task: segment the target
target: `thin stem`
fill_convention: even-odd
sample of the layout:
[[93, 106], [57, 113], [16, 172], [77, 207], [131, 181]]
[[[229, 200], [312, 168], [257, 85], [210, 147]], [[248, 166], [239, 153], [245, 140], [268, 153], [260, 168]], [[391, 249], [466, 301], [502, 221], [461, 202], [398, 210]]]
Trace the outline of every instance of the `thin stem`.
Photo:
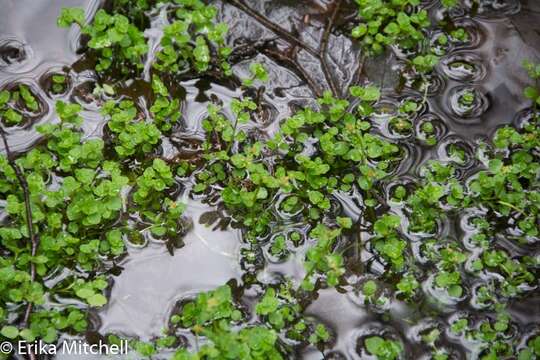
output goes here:
[[310, 46], [306, 44], [293, 35], [289, 32], [278, 25], [274, 23], [262, 15], [258, 13], [245, 4], [240, 0], [224, 0], [233, 5], [246, 13], [273, 32], [286, 40], [290, 43], [303, 49], [315, 57], [319, 58], [318, 52]]
[[425, 88], [422, 101], [422, 105], [425, 105], [427, 101], [429, 89], [431, 85], [427, 79], [423, 74], [422, 76], [422, 80], [427, 84]]
[[[31, 242], [31, 255], [33, 259], [36, 256], [38, 244], [38, 240], [36, 235], [33, 230], [33, 216], [31, 207], [29, 186], [21, 168], [17, 165], [15, 161], [7, 140], [6, 134], [4, 129], [0, 127], [0, 134], [2, 138], [6, 154], [7, 160], [10, 166], [14, 171], [19, 184], [23, 191], [25, 207], [27, 232]], [[29, 321], [33, 306], [31, 302], [28, 302], [21, 327], [26, 328], [28, 327]], [[35, 282], [36, 272], [35, 264], [32, 260], [30, 263], [30, 271], [31, 281]], [[35, 354], [30, 350], [29, 357], [31, 360], [35, 359]]]
[[307, 83], [308, 87], [312, 90], [316, 97], [322, 97], [322, 93], [314, 81], [302, 66], [293, 58], [286, 55], [282, 52], [277, 51], [270, 49], [264, 49], [263, 52], [267, 55], [282, 62], [288, 63], [292, 67], [293, 67], [298, 76]]
[[[341, 95], [327, 60], [327, 52], [330, 35], [342, 4], [343, 0], [336, 0], [332, 14], [323, 34], [319, 51], [299, 39], [288, 31], [268, 19], [248, 6], [241, 0], [224, 0], [251, 16], [261, 24], [294, 46], [293, 51], [297, 52], [297, 48], [304, 50], [319, 60], [321, 64], [322, 71], [330, 89], [334, 96], [337, 97]], [[317, 97], [321, 97], [322, 93], [315, 85], [314, 81], [307, 73], [297, 62], [297, 61], [278, 52], [276, 55], [275, 51], [272, 55], [277, 56], [281, 61], [286, 60], [289, 64], [294, 66], [296, 70], [307, 83]], [[272, 50], [267, 49], [263, 52], [272, 53]]]
[[381, 90], [385, 89], [384, 88], [384, 84], [387, 70], [388, 64], [388, 58], [390, 57], [386, 57], [385, 60], [383, 71], [382, 77], [380, 85]]
[[327, 25], [323, 34], [319, 55], [322, 69], [330, 89], [335, 97], [341, 95], [338, 90], [326, 59], [329, 40], [329, 38], [342, 3], [342, 0], [336, 0], [333, 11], [330, 19]]
[[232, 147], [234, 142], [235, 142], [236, 134], [238, 123], [238, 115], [237, 115], [234, 122], [232, 139], [228, 144], [226, 151], [226, 154], [230, 154], [229, 153]]
[[353, 81], [353, 84], [360, 84], [360, 83], [362, 79], [362, 74], [364, 69], [366, 58], [365, 54], [363, 53], [362, 52], [359, 62], [357, 69], [356, 69]]
[[525, 215], [524, 211], [520, 209], [514, 205], [510, 203], [503, 201], [498, 201], [498, 203], [504, 206], [506, 206], [518, 212], [522, 215]]
[[362, 231], [364, 218], [363, 217], [363, 212], [362, 212], [359, 217], [357, 224], [358, 224], [358, 231], [356, 234], [356, 240], [354, 243], [355, 261], [358, 263], [361, 258], [360, 253], [361, 252], [360, 248], [362, 247], [363, 243]]

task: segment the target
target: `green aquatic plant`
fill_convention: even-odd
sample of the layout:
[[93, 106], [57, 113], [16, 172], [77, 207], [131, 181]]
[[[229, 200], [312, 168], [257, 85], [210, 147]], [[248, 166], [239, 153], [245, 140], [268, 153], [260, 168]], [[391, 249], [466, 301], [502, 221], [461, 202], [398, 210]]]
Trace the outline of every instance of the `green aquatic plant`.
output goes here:
[[426, 121], [420, 126], [420, 130], [418, 138], [421, 140], [425, 141], [426, 145], [432, 146], [436, 144], [437, 139], [435, 133], [435, 129], [433, 123], [430, 121]]
[[194, 331], [198, 332], [198, 328], [218, 320], [225, 319], [239, 320], [243, 315], [234, 307], [231, 289], [228, 285], [224, 285], [210, 292], [199, 294], [194, 302], [190, 302], [185, 305], [182, 310], [182, 314], [179, 319], [182, 326], [190, 328], [195, 327]]
[[404, 253], [406, 246], [406, 242], [400, 238], [396, 230], [400, 226], [401, 220], [398, 216], [390, 214], [385, 214], [376, 221], [374, 225], [374, 231], [376, 235], [372, 242], [375, 248], [392, 266], [396, 270], [401, 270], [404, 265]]
[[169, 132], [179, 119], [180, 115], [180, 99], [172, 98], [166, 85], [162, 82], [160, 78], [154, 75], [152, 79], [152, 88], [156, 97], [155, 101], [150, 108], [150, 112], [154, 115], [153, 123], [163, 132]]
[[363, 295], [369, 298], [375, 294], [378, 288], [376, 282], [372, 280], [367, 280], [362, 287], [362, 291]]
[[53, 74], [51, 78], [52, 83], [52, 87], [51, 88], [53, 93], [56, 94], [61, 94], [65, 92], [66, 90], [67, 83], [67, 79], [66, 75], [60, 74]]
[[447, 8], [452, 8], [458, 5], [459, 0], [441, 0], [442, 5]]
[[526, 348], [521, 350], [518, 355], [518, 360], [530, 360], [535, 358], [536, 357], [540, 356], [540, 336], [535, 336], [527, 342], [527, 346]]
[[183, 348], [173, 355], [173, 360], [190, 360], [219, 358], [219, 357], [231, 359], [276, 360], [284, 359], [277, 349], [277, 335], [274, 331], [258, 326], [243, 329], [237, 332], [226, 329], [218, 329], [211, 332], [209, 331], [204, 334], [212, 343], [202, 346], [196, 354], [192, 354]]
[[419, 55], [413, 58], [412, 60], [412, 64], [416, 71], [420, 73], [430, 73], [439, 62], [439, 57], [433, 54], [427, 54], [425, 55]]
[[144, 30], [148, 25], [149, 21], [146, 14], [157, 2], [156, 0], [113, 0], [111, 5], [113, 12], [121, 14], [132, 20], [135, 26], [141, 30]]
[[460, 95], [458, 99], [459, 104], [464, 107], [469, 108], [473, 105], [476, 99], [476, 97], [475, 93], [471, 90], [467, 90], [460, 94]]
[[[7, 252], [1, 263], [4, 274], [2, 286], [8, 286], [12, 289], [3, 293], [7, 296], [1, 300], [28, 304], [30, 311], [17, 335], [26, 339], [41, 338], [48, 342], [54, 341], [59, 331], [73, 327], [82, 332], [86, 324], [75, 307], [69, 306], [63, 311], [48, 310], [42, 307], [46, 296], [56, 293], [62, 296], [78, 296], [86, 301], [89, 306], [102, 306], [107, 300], [101, 293], [108, 284], [102, 280], [87, 280], [81, 277], [76, 279], [72, 285], [62, 289], [61, 285], [50, 288], [43, 285], [41, 280], [60, 267], [72, 268], [76, 266], [88, 270], [98, 270], [101, 256], [112, 256], [111, 247], [100, 247], [100, 243], [109, 241], [92, 234], [92, 230], [107, 224], [118, 212], [122, 203], [119, 191], [126, 181], [115, 172], [112, 164], [104, 163], [102, 148], [88, 147], [92, 140], [81, 141], [78, 128], [79, 118], [77, 114], [80, 108], [59, 102], [56, 108], [62, 122], [56, 125], [49, 124], [38, 128], [46, 137], [45, 145], [34, 149], [17, 159], [0, 157], [2, 176], [0, 193], [8, 200], [3, 209], [8, 213], [9, 220], [0, 232], [3, 247]], [[74, 172], [58, 179], [55, 187], [47, 181], [55, 170]], [[100, 178], [96, 179], [98, 165], [102, 166]], [[34, 233], [39, 233], [40, 241], [36, 243]], [[72, 154], [68, 162], [64, 156]], [[15, 331], [10, 330], [9, 335], [14, 335]]]
[[398, 294], [409, 300], [411, 300], [417, 292], [420, 285], [416, 277], [412, 274], [405, 274], [401, 279], [396, 285], [396, 289], [398, 290]]
[[292, 285], [286, 282], [277, 289], [268, 287], [255, 306], [255, 311], [263, 323], [247, 325], [243, 323], [245, 316], [232, 294], [232, 289], [228, 284], [211, 291], [201, 293], [194, 299], [181, 304], [180, 313], [172, 315], [171, 320], [172, 325], [187, 328], [198, 336], [203, 336], [209, 341], [195, 353], [191, 353], [184, 349], [177, 350], [174, 359], [206, 359], [218, 357], [248, 359], [286, 359], [286, 349], [278, 344], [280, 332], [290, 339], [298, 340], [305, 336], [311, 344], [322, 344], [329, 340], [331, 335], [326, 327], [320, 323], [309, 326], [301, 313], [302, 309], [293, 292]]
[[10, 125], [15, 125], [21, 123], [23, 119], [23, 117], [19, 112], [8, 106], [9, 103], [12, 98], [11, 92], [7, 90], [0, 91], [0, 116], [3, 124]]
[[534, 64], [527, 60], [525, 60], [523, 64], [528, 73], [530, 78], [536, 82], [535, 86], [527, 86], [524, 90], [524, 96], [529, 99], [533, 101], [533, 108], [537, 110], [540, 105], [540, 85], [538, 84], [540, 77], [540, 64]]
[[268, 288], [263, 296], [255, 307], [256, 313], [268, 322], [274, 329], [279, 331], [287, 328], [289, 333], [287, 336], [293, 338], [304, 332], [308, 328], [299, 324], [304, 324], [304, 322], [301, 318], [301, 308], [296, 299], [292, 298], [290, 288], [290, 284], [286, 283], [277, 290], [273, 288]]
[[110, 14], [101, 8], [95, 15], [91, 24], [84, 24], [84, 10], [77, 8], [63, 8], [58, 20], [59, 27], [67, 27], [73, 24], [79, 25], [83, 34], [87, 35], [89, 39], [87, 46], [96, 52], [98, 58], [98, 62], [95, 68], [97, 72], [104, 72], [112, 70], [120, 71], [123, 75], [132, 72], [140, 72], [144, 66], [144, 58], [147, 54], [148, 48], [143, 34], [137, 27], [132, 24], [128, 18], [120, 14]]
[[359, 39], [364, 47], [375, 54], [381, 53], [385, 48], [391, 45], [397, 45], [406, 49], [411, 49], [418, 45], [424, 38], [423, 30], [430, 26], [430, 21], [426, 10], [409, 10], [420, 4], [420, 0], [356, 0], [359, 12], [358, 13], [361, 23], [352, 30], [352, 37]]
[[339, 254], [334, 252], [335, 241], [340, 234], [341, 229], [330, 229], [323, 225], [319, 225], [311, 231], [310, 236], [317, 240], [316, 245], [308, 250], [306, 255], [305, 266], [307, 274], [301, 286], [306, 290], [314, 290], [315, 287], [316, 275], [325, 274], [326, 281], [329, 286], [336, 286], [339, 282], [341, 276], [345, 271], [343, 265], [343, 257]]
[[479, 358], [485, 360], [511, 357], [514, 353], [513, 346], [505, 338], [505, 333], [509, 330], [512, 325], [508, 314], [501, 304], [492, 315], [487, 316], [473, 327], [466, 318], [462, 318], [456, 319], [451, 326], [451, 330], [455, 333], [459, 333], [468, 340], [475, 341], [478, 343], [482, 351]]
[[229, 27], [224, 23], [215, 23], [217, 11], [216, 6], [204, 4], [201, 0], [191, 1], [180, 1], [175, 1], [174, 11], [176, 19], [163, 29], [164, 35], [161, 40], [161, 47], [152, 66], [158, 71], [176, 74], [182, 74], [191, 70], [201, 73], [213, 68], [221, 70], [225, 76], [231, 74], [231, 67], [226, 61], [232, 50], [225, 43], [225, 36]]
[[[369, 191], [377, 180], [385, 177], [389, 162], [397, 157], [398, 147], [369, 132], [370, 125], [366, 118], [371, 114], [371, 104], [379, 99], [380, 93], [376, 87], [354, 87], [350, 92], [361, 100], [358, 117], [346, 112], [349, 102], [335, 99], [328, 93], [319, 101], [325, 110], [319, 112], [309, 109], [302, 110], [282, 123], [280, 132], [265, 144], [258, 142], [250, 143], [243, 131], [237, 131], [237, 125], [249, 121], [251, 111], [256, 110], [256, 104], [247, 99], [233, 101], [232, 108], [237, 119], [232, 122], [219, 112], [219, 108], [211, 105], [209, 109], [210, 116], [203, 124], [209, 138], [206, 143], [206, 148], [215, 150], [204, 155], [211, 163], [196, 175], [199, 181], [194, 190], [198, 192], [210, 192], [216, 184], [221, 184], [221, 197], [225, 205], [248, 230], [248, 238], [265, 234], [273, 217], [268, 211], [268, 203], [276, 193], [289, 194], [280, 205], [281, 209], [289, 213], [301, 212], [308, 221], [322, 219], [331, 207], [331, 194], [334, 189], [350, 189], [356, 171], [358, 185], [364, 190]], [[341, 230], [318, 226], [310, 234], [317, 241], [317, 245], [308, 251], [306, 259], [307, 277], [303, 284], [308, 289], [312, 289], [319, 274], [324, 274], [329, 285], [336, 285], [344, 271], [342, 256], [334, 253], [335, 239]], [[268, 151], [287, 152], [285, 159], [290, 158], [294, 167], [284, 162], [270, 169], [266, 163], [255, 161]], [[319, 139], [318, 155], [311, 158], [302, 155], [303, 143], [311, 137]], [[339, 219], [341, 228], [351, 228], [351, 219]], [[340, 179], [335, 174], [344, 170], [350, 174]], [[244, 150], [231, 155], [226, 152], [238, 147]], [[220, 141], [216, 143], [216, 135]]]
[[136, 155], [143, 156], [153, 151], [159, 145], [161, 132], [154, 122], [144, 120], [132, 101], [124, 100], [117, 102], [110, 99], [102, 108], [102, 113], [111, 118], [107, 125], [110, 130], [114, 135], [112, 140], [115, 145], [114, 149], [120, 158], [124, 158]]
[[[86, 330], [88, 308], [106, 306], [110, 268], [126, 251], [126, 241], [143, 243], [142, 236], [162, 241], [173, 255], [188, 227], [182, 217], [185, 206], [176, 199], [178, 192], [186, 190], [223, 211], [226, 223], [242, 231], [242, 288], [230, 283], [178, 303], [161, 337], [148, 341], [130, 339], [130, 346], [144, 357], [154, 357], [161, 351], [174, 352], [173, 359], [288, 359], [304, 347], [317, 348], [325, 358], [334, 338], [332, 331], [305, 313], [322, 288], [335, 287], [339, 293], [358, 288], [367, 305], [383, 312], [382, 319], [391, 320], [393, 315], [384, 309], [395, 296], [415, 307], [427, 284], [445, 292], [465, 309], [469, 300], [478, 308], [479, 317], [460, 317], [447, 322], [451, 332], [477, 345], [482, 359], [512, 358], [531, 359], [539, 355], [538, 335], [519, 342], [511, 335], [517, 328], [513, 316], [500, 305], [533, 292], [539, 260], [523, 251], [517, 256], [510, 248], [534, 246], [538, 238], [538, 138], [538, 83], [525, 88], [524, 96], [532, 101], [531, 114], [516, 127], [499, 127], [489, 145], [481, 145], [476, 156], [457, 142], [444, 147], [448, 158], [421, 163], [412, 183], [400, 181], [407, 152], [402, 139], [415, 136], [423, 145], [434, 146], [442, 135], [434, 120], [421, 120], [428, 110], [431, 82], [438, 61], [450, 47], [471, 41], [472, 32], [453, 23], [452, 12], [444, 10], [442, 23], [432, 25], [426, 8], [417, 0], [357, 0], [358, 18], [352, 34], [368, 54], [380, 54], [392, 46], [403, 56], [403, 82], [423, 93], [401, 101], [387, 123], [381, 124], [387, 92], [365, 80], [362, 86], [351, 86], [343, 97], [324, 90], [316, 101], [297, 106], [267, 134], [257, 121], [265, 107], [260, 98], [270, 74], [261, 63], [250, 63], [248, 79], [237, 79], [227, 61], [233, 50], [228, 46], [227, 25], [217, 22], [218, 8], [198, 0], [152, 1], [114, 0], [87, 22], [83, 9], [63, 9], [57, 22], [62, 27], [78, 24], [87, 42], [89, 60], [97, 62], [98, 82], [92, 95], [106, 122], [103, 139], [82, 133], [81, 105], [57, 101], [57, 119], [37, 127], [43, 141], [21, 156], [11, 153], [5, 141], [7, 156], [0, 157], [0, 206], [6, 215], [0, 233], [3, 256], [0, 260], [0, 332], [2, 339], [55, 342], [61, 333], [80, 334]], [[239, 85], [240, 94], [229, 103], [210, 99], [199, 150], [194, 158], [165, 158], [166, 137], [181, 129], [182, 80], [207, 76], [214, 78], [228, 77]], [[15, 89], [0, 91], [0, 117], [6, 126], [18, 125], [40, 109], [40, 99], [24, 84]], [[368, 335], [360, 344], [369, 356], [390, 360], [404, 356], [404, 345], [393, 337]], [[271, 261], [302, 260], [305, 273], [301, 280], [284, 276], [267, 283], [260, 275], [270, 254]], [[440, 346], [445, 334], [441, 325], [421, 332], [420, 340], [438, 360], [453, 356]], [[152, 16], [158, 12], [167, 19], [159, 43], [149, 56], [146, 34]], [[449, 238], [447, 227], [464, 219], [463, 213], [472, 214], [470, 238]], [[67, 90], [67, 77], [53, 74], [52, 93], [60, 95]], [[340, 198], [347, 193], [358, 199], [358, 215], [343, 207]], [[478, 95], [467, 90], [457, 99], [463, 107], [473, 107]], [[70, 274], [55, 283], [44, 281], [60, 268]], [[63, 309], [51, 309], [48, 299], [71, 299]], [[526, 68], [534, 82], [540, 78], [539, 66], [527, 63]], [[475, 173], [463, 175], [462, 171], [473, 161], [481, 165]], [[196, 339], [196, 347], [185, 347], [181, 333]], [[132, 84], [148, 91], [140, 98], [130, 93]], [[441, 0], [445, 9], [459, 5], [454, 0]], [[394, 141], [383, 136], [383, 125], [394, 134]], [[297, 39], [301, 51], [317, 53]], [[433, 30], [437, 37], [430, 43], [426, 35]], [[111, 334], [110, 343], [120, 340]], [[284, 29], [272, 29], [278, 36]], [[433, 317], [441, 310], [433, 307]]]
[[397, 359], [401, 352], [403, 351], [402, 346], [399, 342], [393, 340], [385, 339], [381, 337], [377, 336], [373, 336], [366, 338], [364, 342], [366, 349], [370, 354], [375, 355], [378, 360], [392, 360]]
[[[124, 191], [130, 186], [138, 185], [138, 210], [145, 214], [155, 214], [153, 220], [160, 223], [153, 231], [158, 234], [160, 226], [170, 233], [178, 234], [177, 224], [184, 207], [167, 199], [158, 201], [166, 208], [153, 209], [152, 202], [159, 200], [155, 197], [143, 197], [141, 191], [149, 187], [160, 187], [163, 181], [169, 185], [172, 178], [171, 170], [160, 160], [155, 160], [153, 166], [134, 183], [131, 171], [109, 157], [105, 144], [102, 139], [83, 138], [80, 128], [82, 120], [79, 114], [82, 106], [58, 101], [55, 106], [60, 122], [38, 126], [38, 130], [44, 137], [44, 143], [16, 159], [8, 152], [9, 158], [0, 157], [0, 168], [3, 176], [0, 182], [0, 192], [6, 200], [4, 207], [9, 220], [0, 231], [0, 238], [7, 255], [2, 261], [3, 280], [2, 285], [11, 288], [1, 300], [28, 304], [30, 310], [25, 324], [20, 328], [6, 324], [6, 335], [28, 339], [40, 338], [47, 342], [55, 342], [58, 332], [72, 328], [79, 332], [86, 328], [86, 316], [71, 305], [63, 311], [48, 310], [42, 307], [46, 296], [75, 297], [85, 302], [90, 307], [101, 307], [108, 302], [103, 293], [110, 284], [103, 275], [103, 258], [114, 259], [125, 252], [124, 235], [129, 231], [122, 224], [116, 223], [125, 206]], [[52, 287], [43, 287], [41, 280], [60, 267], [71, 269], [76, 268], [98, 273], [92, 278], [85, 278], [74, 272], [72, 276]], [[32, 222], [32, 231], [39, 234], [39, 244], [33, 241], [34, 237], [27, 226], [29, 215]], [[150, 170], [156, 172], [160, 177], [146, 175]], [[55, 182], [49, 180], [54, 176]]]
[[446, 290], [450, 296], [455, 297], [460, 297], [463, 292], [461, 285], [461, 278], [460, 273], [456, 271], [450, 272], [443, 271], [438, 274], [435, 278], [435, 283], [437, 286]]
[[38, 110], [39, 109], [39, 105], [37, 100], [30, 90], [30, 89], [25, 85], [20, 84], [18, 88], [18, 91], [26, 109], [27, 109], [34, 112]]
[[37, 97], [33, 93], [27, 85], [21, 84], [18, 87], [12, 90], [4, 90], [0, 91], [0, 118], [3, 123], [8, 126], [20, 125], [28, 116], [39, 111], [40, 107]]
[[250, 65], [250, 69], [251, 77], [243, 80], [243, 85], [248, 86], [252, 86], [256, 80], [261, 81], [259, 82], [264, 82], [268, 81], [268, 74], [265, 68], [262, 64], [258, 63], [253, 63], [251, 64]]

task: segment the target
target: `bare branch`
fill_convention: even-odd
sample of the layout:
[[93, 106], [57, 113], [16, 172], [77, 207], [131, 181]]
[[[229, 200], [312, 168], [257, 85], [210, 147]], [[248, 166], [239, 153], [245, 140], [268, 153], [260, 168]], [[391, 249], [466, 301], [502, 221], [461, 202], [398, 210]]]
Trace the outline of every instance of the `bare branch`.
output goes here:
[[320, 57], [318, 52], [310, 46], [306, 44], [289, 32], [252, 9], [240, 0], [224, 0], [233, 5], [246, 13], [255, 19], [264, 26], [270, 30], [284, 39], [291, 44], [299, 47], [303, 49], [312, 55], [318, 58]]
[[286, 63], [293, 68], [297, 75], [304, 81], [305, 81], [316, 97], [322, 97], [322, 92], [311, 77], [306, 71], [298, 62], [298, 61], [282, 52], [270, 49], [263, 49], [263, 53], [269, 56], [275, 60]]
[[322, 40], [319, 52], [319, 57], [321, 62], [321, 66], [327, 82], [334, 96], [337, 97], [341, 95], [338, 89], [331, 71], [329, 66], [327, 62], [327, 52], [330, 35], [341, 6], [343, 0], [337, 0], [334, 5], [331, 17], [327, 25], [323, 34]]

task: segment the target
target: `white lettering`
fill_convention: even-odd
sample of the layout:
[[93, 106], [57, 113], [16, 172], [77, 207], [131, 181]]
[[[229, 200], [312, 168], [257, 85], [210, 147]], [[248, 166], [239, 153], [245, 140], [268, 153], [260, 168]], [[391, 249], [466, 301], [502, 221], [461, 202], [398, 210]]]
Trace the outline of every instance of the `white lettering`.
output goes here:
[[[66, 340], [61, 343], [60, 350], [62, 354], [73, 355], [119, 355], [128, 353], [128, 344], [127, 340], [121, 340], [119, 344], [107, 344], [100, 341], [94, 344], [89, 344], [82, 340]], [[57, 344], [48, 344], [40, 340], [32, 342], [19, 341], [17, 345], [16, 352], [20, 355], [28, 355], [31, 353], [37, 355], [57, 355]]]

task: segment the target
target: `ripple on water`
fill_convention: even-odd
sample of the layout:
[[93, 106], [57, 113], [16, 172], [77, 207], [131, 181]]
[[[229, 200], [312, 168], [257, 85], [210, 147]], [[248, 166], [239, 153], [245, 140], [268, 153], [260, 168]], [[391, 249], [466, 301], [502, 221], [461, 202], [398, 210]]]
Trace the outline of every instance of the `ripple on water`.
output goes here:
[[454, 115], [453, 119], [458, 122], [467, 123], [477, 123], [482, 121], [482, 115], [488, 110], [490, 103], [488, 97], [481, 89], [470, 86], [459, 86], [452, 89], [447, 100], [448, 102], [448, 106]]
[[[40, 87], [44, 90], [45, 94], [52, 99], [59, 98], [66, 96], [71, 90], [72, 86], [71, 74], [70, 73], [69, 68], [56, 67], [58, 68], [51, 68], [45, 73], [40, 77], [39, 82]], [[62, 77], [66, 80], [63, 83], [55, 82], [55, 78]]]
[[456, 52], [442, 59], [440, 65], [439, 65], [446, 76], [454, 80], [462, 82], [477, 82], [483, 80], [487, 74], [487, 70], [485, 66], [485, 61], [481, 58], [479, 54], [473, 52], [463, 51], [461, 52]]
[[32, 50], [29, 45], [25, 44], [16, 38], [6, 38], [0, 40], [0, 70], [4, 70], [6, 68], [12, 68], [22, 63], [30, 57], [32, 56]]
[[354, 335], [355, 329], [363, 324], [370, 317], [367, 310], [354, 304], [347, 294], [340, 293], [334, 289], [323, 289], [318, 292], [318, 298], [311, 303], [306, 310], [306, 314], [318, 319], [331, 328], [336, 336], [336, 343], [333, 350], [343, 353], [347, 353], [349, 338]]
[[358, 328], [353, 331], [348, 340], [347, 353], [350, 359], [359, 360], [374, 358], [367, 350], [365, 344], [365, 340], [370, 337], [375, 336], [383, 337], [383, 338], [401, 343], [405, 349], [405, 353], [410, 353], [407, 348], [407, 344], [403, 340], [399, 331], [390, 325], [379, 322], [371, 322], [363, 324]]
[[421, 116], [416, 123], [415, 128], [416, 138], [420, 145], [426, 147], [430, 147], [434, 146], [439, 143], [442, 138], [447, 134], [448, 130], [447, 126], [441, 118], [435, 114], [431, 113], [426, 114]]
[[[24, 117], [22, 123], [12, 126], [18, 130], [21, 130], [29, 128], [51, 111], [48, 104], [45, 100], [46, 95], [40, 86], [30, 79], [19, 79], [18, 81], [10, 83], [0, 89], [0, 91], [6, 90], [13, 93], [19, 91], [19, 87], [22, 86], [27, 88], [31, 94], [36, 100], [38, 108], [34, 110], [27, 109], [22, 98], [13, 103], [11, 107]], [[4, 124], [7, 128], [10, 125]]]
[[443, 162], [450, 163], [460, 168], [469, 168], [475, 163], [474, 151], [470, 143], [458, 135], [449, 135], [440, 142], [437, 151], [438, 158]]
[[477, 16], [481, 18], [494, 19], [508, 17], [509, 15], [513, 15], [519, 12], [521, 8], [521, 2], [518, 0], [484, 0], [479, 3]]

